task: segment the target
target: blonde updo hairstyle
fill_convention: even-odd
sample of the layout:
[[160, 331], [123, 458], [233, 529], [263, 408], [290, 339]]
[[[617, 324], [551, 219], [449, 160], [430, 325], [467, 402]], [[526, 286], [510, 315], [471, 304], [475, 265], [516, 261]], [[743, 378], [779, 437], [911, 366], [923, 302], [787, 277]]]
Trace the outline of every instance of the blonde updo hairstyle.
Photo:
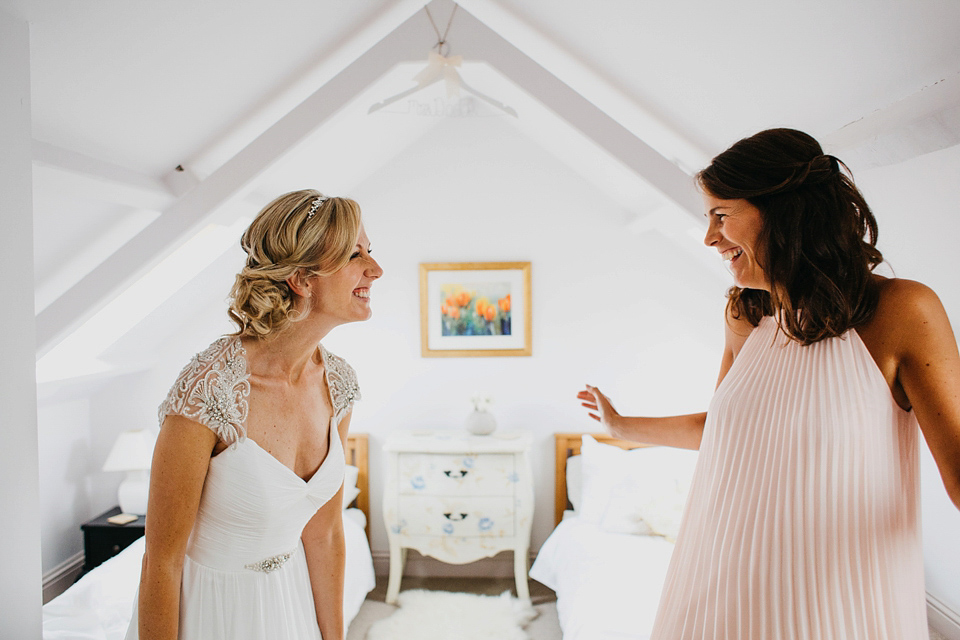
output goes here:
[[249, 337], [267, 338], [284, 330], [292, 323], [305, 317], [298, 295], [291, 290], [286, 280], [302, 269], [308, 275], [330, 275], [347, 265], [357, 241], [361, 220], [360, 206], [351, 199], [334, 197], [324, 200], [310, 216], [315, 200], [325, 197], [318, 191], [310, 189], [283, 194], [265, 206], [242, 236], [241, 245], [247, 255], [246, 265], [237, 275], [230, 294], [229, 318], [240, 327], [234, 335]]

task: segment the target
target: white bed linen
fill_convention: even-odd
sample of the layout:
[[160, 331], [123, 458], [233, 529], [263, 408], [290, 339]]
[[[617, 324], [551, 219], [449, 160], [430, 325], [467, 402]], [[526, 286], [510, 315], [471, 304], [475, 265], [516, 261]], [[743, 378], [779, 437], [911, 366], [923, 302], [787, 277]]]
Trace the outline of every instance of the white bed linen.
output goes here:
[[642, 640], [648, 638], [652, 628], [665, 576], [674, 545], [662, 537], [608, 533], [574, 515], [564, 519], [543, 544], [529, 575], [557, 593], [557, 609], [564, 640]]
[[[120, 553], [86, 575], [62, 594], [43, 606], [43, 640], [123, 640], [132, 615], [135, 594], [138, 586], [145, 539], [140, 538]], [[355, 617], [367, 595], [376, 586], [371, 552], [364, 530], [366, 521], [363, 512], [356, 509], [348, 509], [343, 512], [346, 547], [346, 575], [344, 593], [344, 614], [347, 625]]]

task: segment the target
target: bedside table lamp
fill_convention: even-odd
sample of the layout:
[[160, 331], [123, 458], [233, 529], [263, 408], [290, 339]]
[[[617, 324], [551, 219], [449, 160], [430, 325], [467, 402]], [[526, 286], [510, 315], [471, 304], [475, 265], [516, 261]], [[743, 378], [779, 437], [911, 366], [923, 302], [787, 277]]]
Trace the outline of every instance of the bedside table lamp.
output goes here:
[[146, 515], [149, 481], [149, 474], [154, 446], [156, 441], [156, 433], [150, 429], [126, 430], [120, 434], [113, 446], [103, 467], [103, 471], [126, 471], [127, 475], [120, 485], [118, 491], [119, 506], [124, 513]]

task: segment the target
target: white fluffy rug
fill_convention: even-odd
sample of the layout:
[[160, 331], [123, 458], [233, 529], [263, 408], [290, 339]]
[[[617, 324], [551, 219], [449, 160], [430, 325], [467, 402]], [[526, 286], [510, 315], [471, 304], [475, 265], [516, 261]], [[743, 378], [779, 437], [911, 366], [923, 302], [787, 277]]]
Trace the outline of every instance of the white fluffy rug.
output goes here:
[[400, 593], [398, 599], [399, 609], [390, 616], [373, 624], [366, 635], [367, 640], [449, 640], [454, 637], [460, 640], [528, 640], [528, 636], [523, 628], [538, 615], [531, 605], [517, 599], [508, 591], [498, 596], [489, 596], [441, 591], [411, 590]]

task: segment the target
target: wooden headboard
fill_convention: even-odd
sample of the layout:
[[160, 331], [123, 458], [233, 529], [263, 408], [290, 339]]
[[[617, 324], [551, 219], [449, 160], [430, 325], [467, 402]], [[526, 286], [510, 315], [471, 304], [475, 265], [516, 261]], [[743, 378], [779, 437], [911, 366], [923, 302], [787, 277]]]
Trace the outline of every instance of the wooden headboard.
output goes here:
[[363, 433], [350, 433], [347, 437], [347, 445], [344, 452], [346, 463], [358, 467], [359, 471], [357, 482], [359, 493], [355, 501], [347, 506], [358, 508], [364, 513], [366, 520], [366, 534], [369, 542], [370, 536], [369, 476], [368, 441], [368, 435]]
[[[580, 454], [583, 433], [555, 433], [556, 459], [555, 484], [555, 527], [562, 520], [564, 511], [571, 507], [567, 496], [566, 475], [566, 460], [570, 457]], [[586, 432], [598, 442], [619, 447], [625, 449], [632, 449], [652, 446], [619, 439], [603, 433]]]

